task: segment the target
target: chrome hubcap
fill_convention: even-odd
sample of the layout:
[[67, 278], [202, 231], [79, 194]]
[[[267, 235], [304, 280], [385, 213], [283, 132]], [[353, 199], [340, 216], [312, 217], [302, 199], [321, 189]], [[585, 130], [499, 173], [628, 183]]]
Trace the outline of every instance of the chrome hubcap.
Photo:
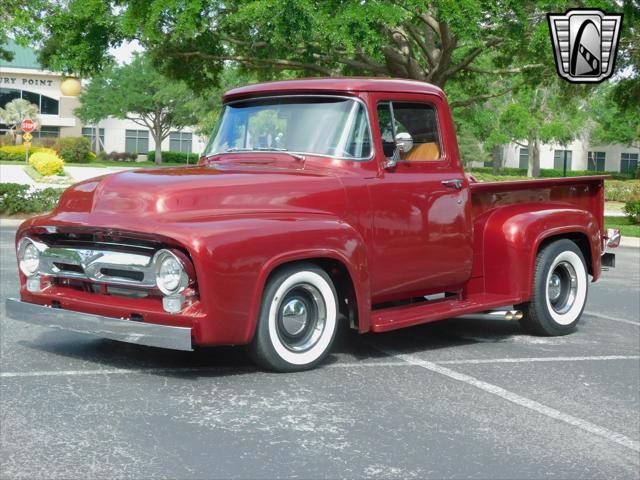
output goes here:
[[547, 289], [547, 293], [551, 306], [556, 313], [561, 314], [566, 314], [573, 306], [576, 299], [578, 284], [578, 280], [576, 272], [573, 266], [567, 262], [560, 262], [555, 267], [549, 278]]
[[561, 293], [561, 282], [560, 278], [557, 273], [554, 272], [550, 278], [548, 287], [549, 291], [549, 297], [552, 302], [557, 300]]
[[303, 352], [312, 348], [319, 340], [324, 330], [327, 318], [326, 305], [320, 292], [315, 286], [305, 283], [294, 286], [285, 294], [280, 302], [276, 322], [278, 336], [285, 347], [294, 352]]
[[286, 303], [283, 309], [283, 313], [282, 324], [286, 333], [293, 336], [297, 335], [303, 331], [307, 325], [308, 319], [307, 309], [303, 301], [295, 297]]

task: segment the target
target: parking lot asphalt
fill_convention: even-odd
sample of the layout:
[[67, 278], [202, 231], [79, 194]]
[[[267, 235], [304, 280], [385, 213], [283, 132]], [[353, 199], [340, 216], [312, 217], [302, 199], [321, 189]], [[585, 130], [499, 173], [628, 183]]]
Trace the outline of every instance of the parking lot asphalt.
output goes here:
[[260, 371], [249, 362], [242, 348], [211, 348], [190, 352], [177, 352], [127, 344], [24, 324], [6, 318], [4, 300], [18, 293], [17, 269], [13, 249], [14, 228], [1, 228], [0, 233], [0, 478], [498, 478], [640, 478], [640, 249], [618, 248], [616, 268], [604, 273], [602, 280], [591, 286], [589, 302], [577, 332], [565, 337], [547, 338], [525, 335], [516, 322], [454, 319], [384, 334], [341, 334], [325, 364], [313, 371], [293, 374], [274, 374]]

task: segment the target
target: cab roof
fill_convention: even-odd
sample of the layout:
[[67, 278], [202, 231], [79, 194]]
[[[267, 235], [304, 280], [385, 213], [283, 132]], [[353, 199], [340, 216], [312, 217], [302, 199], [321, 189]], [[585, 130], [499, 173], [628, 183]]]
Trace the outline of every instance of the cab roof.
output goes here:
[[233, 89], [225, 93], [223, 97], [224, 102], [262, 94], [267, 95], [273, 95], [279, 93], [339, 93], [380, 92], [419, 93], [437, 95], [443, 97], [444, 93], [439, 87], [426, 83], [412, 80], [389, 78], [343, 77], [345, 78], [334, 77], [330, 78], [314, 78], [269, 82], [254, 84]]

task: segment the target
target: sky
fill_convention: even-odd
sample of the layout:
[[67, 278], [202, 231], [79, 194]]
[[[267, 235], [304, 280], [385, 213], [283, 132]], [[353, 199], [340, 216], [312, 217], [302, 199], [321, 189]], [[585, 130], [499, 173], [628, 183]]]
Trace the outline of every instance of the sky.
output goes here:
[[108, 51], [117, 59], [118, 64], [122, 65], [130, 63], [134, 52], [142, 52], [143, 49], [136, 39], [135, 41], [129, 42], [123, 42], [118, 48], [112, 48]]

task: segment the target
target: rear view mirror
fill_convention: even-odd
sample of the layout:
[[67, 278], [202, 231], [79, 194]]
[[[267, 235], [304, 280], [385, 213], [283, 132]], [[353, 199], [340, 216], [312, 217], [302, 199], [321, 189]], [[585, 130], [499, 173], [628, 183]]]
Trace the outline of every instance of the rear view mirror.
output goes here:
[[410, 151], [413, 147], [413, 140], [411, 135], [407, 132], [401, 132], [396, 134], [395, 138], [395, 142], [396, 146], [401, 153], [406, 153]]

